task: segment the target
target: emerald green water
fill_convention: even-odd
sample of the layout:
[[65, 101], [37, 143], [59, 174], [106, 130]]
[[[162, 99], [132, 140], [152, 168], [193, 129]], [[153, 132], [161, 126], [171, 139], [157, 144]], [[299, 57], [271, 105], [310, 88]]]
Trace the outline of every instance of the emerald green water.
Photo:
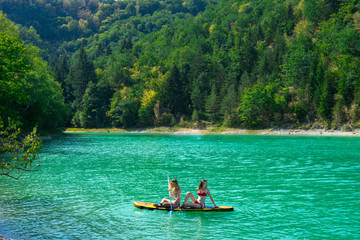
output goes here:
[[[222, 239], [360, 239], [360, 138], [333, 137], [237, 136], [214, 135], [194, 136], [150, 134], [67, 134], [43, 144], [41, 158], [42, 166], [38, 172], [25, 174], [18, 181], [5, 177], [0, 177], [0, 237], [18, 239]], [[195, 192], [200, 179], [205, 178], [216, 203], [220, 205], [232, 205], [235, 212], [214, 213], [188, 212], [170, 212], [140, 210], [133, 206], [132, 201], [158, 202], [167, 195], [167, 176], [178, 179], [183, 192], [183, 200], [187, 191]], [[207, 205], [213, 205], [207, 197]]]

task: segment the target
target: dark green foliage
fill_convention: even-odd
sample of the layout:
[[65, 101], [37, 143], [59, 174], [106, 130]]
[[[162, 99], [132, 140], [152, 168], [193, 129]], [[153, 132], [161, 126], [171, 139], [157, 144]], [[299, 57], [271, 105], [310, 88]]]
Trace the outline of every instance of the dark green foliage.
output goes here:
[[320, 2], [319, 2], [316, 0], [308, 0], [304, 2], [306, 3], [305, 4], [304, 15], [308, 21], [315, 22], [318, 20], [320, 12], [320, 6], [321, 8]]
[[241, 39], [238, 40], [238, 45], [237, 43], [233, 49], [232, 47], [232, 52], [230, 52], [231, 56], [230, 54], [232, 64], [232, 68], [231, 70], [237, 75], [233, 76], [238, 80], [239, 80], [243, 73], [246, 72], [252, 72], [252, 70], [257, 59], [257, 55], [258, 55], [257, 51], [255, 49], [255, 42], [252, 41], [246, 36]]
[[205, 107], [209, 117], [209, 120], [214, 122], [216, 121], [219, 108], [218, 98], [217, 93], [216, 87], [217, 86], [213, 85], [209, 96], [207, 97], [206, 101], [206, 105]]
[[355, 59], [357, 60], [352, 63], [356, 66], [356, 78], [355, 78], [353, 83], [354, 87], [354, 103], [356, 104], [360, 104], [360, 59]]
[[77, 107], [80, 103], [84, 94], [86, 89], [89, 82], [97, 83], [97, 75], [96, 75], [93, 63], [89, 60], [86, 53], [84, 48], [80, 48], [80, 54], [78, 59], [74, 66], [72, 68], [70, 74], [69, 81], [71, 84], [73, 91], [72, 93], [75, 99], [75, 107]]
[[331, 92], [331, 88], [329, 80], [327, 74], [325, 74], [321, 87], [321, 93], [319, 106], [318, 111], [319, 116], [325, 120], [330, 120], [331, 116], [332, 109], [333, 103], [333, 97]]
[[102, 56], [103, 54], [104, 56], [104, 50], [101, 43], [100, 42], [97, 46], [96, 55], [97, 58]]
[[232, 112], [237, 108], [239, 103], [236, 91], [235, 86], [236, 85], [232, 84], [228, 87], [226, 94], [223, 99], [221, 105], [221, 110], [224, 115], [225, 119], [231, 118]]
[[194, 110], [195, 111], [199, 112], [199, 111], [203, 110], [204, 105], [203, 103], [203, 99], [200, 82], [199, 80], [194, 80], [193, 85], [192, 83], [191, 98], [192, 106]]
[[185, 91], [186, 87], [186, 78], [182, 77], [180, 72], [176, 65], [175, 64], [171, 69], [168, 77], [164, 87], [165, 92], [164, 93], [163, 100], [164, 98], [164, 103], [169, 109], [172, 114], [182, 114], [186, 113], [186, 111], [187, 105], [189, 101], [188, 99], [188, 95]]
[[106, 84], [102, 82], [96, 85], [92, 82], [89, 82], [88, 86], [82, 99], [81, 105], [76, 113], [74, 119], [73, 117], [72, 123], [76, 126], [86, 128], [90, 128], [103, 127], [107, 126], [108, 122], [106, 114], [108, 110], [110, 101], [109, 97], [111, 93], [110, 87]]
[[322, 10], [323, 14], [324, 17], [328, 17], [332, 15], [330, 14], [336, 13], [338, 10], [342, 1], [340, 0], [324, 0], [322, 4], [323, 4]]
[[58, 61], [55, 71], [55, 81], [59, 82], [60, 83], [63, 90], [63, 94], [67, 103], [70, 103], [75, 100], [74, 99], [73, 93], [72, 86], [70, 83], [68, 78], [70, 69], [69, 70], [69, 65], [67, 61], [65, 56], [62, 55]]
[[137, 124], [138, 112], [139, 108], [139, 104], [136, 99], [132, 91], [127, 88], [125, 88], [121, 91], [116, 92], [111, 100], [111, 107], [108, 114], [114, 127], [126, 127], [124, 128], [135, 127]]
[[310, 72], [310, 68], [312, 64], [313, 58], [313, 51], [311, 51], [312, 45], [311, 39], [307, 36], [302, 35], [295, 39], [297, 40], [288, 52], [288, 55], [283, 66], [284, 76], [290, 86], [294, 86], [299, 87], [305, 90], [308, 85], [309, 76]]

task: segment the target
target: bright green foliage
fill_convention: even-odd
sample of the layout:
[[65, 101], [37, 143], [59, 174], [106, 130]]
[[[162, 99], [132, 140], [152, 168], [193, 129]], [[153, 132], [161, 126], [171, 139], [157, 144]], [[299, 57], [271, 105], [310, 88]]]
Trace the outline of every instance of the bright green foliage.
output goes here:
[[241, 99], [240, 108], [239, 106], [240, 117], [243, 126], [256, 127], [265, 126], [269, 126], [272, 120], [272, 115], [276, 104], [274, 98], [274, 94], [276, 90], [275, 85], [268, 85], [264, 86], [264, 85], [260, 83], [255, 85], [251, 88], [246, 89], [244, 94]]
[[6, 127], [0, 117], [0, 176], [2, 175], [17, 179], [20, 178], [23, 173], [27, 171], [35, 171], [35, 168], [39, 166], [39, 158], [38, 151], [41, 145], [41, 141], [37, 134], [37, 128], [35, 127], [31, 133], [26, 136], [22, 136], [21, 131], [19, 127], [20, 124], [8, 118], [7, 125]]
[[9, 118], [18, 120], [24, 123], [24, 128], [31, 128], [36, 125], [43, 129], [50, 129], [62, 125], [66, 109], [60, 85], [53, 80], [52, 74], [47, 64], [40, 56], [39, 49], [29, 45], [24, 45], [21, 40], [17, 37], [18, 33], [15, 27], [11, 27], [13, 24], [0, 15], [0, 20], [1, 24], [8, 25], [4, 32], [0, 32], [0, 82], [1, 86], [0, 91], [0, 118], [5, 119]]
[[38, 49], [34, 47], [28, 47], [28, 54], [30, 59], [31, 69], [29, 73], [27, 81], [29, 82], [30, 86], [27, 90], [29, 97], [29, 101], [25, 109], [25, 119], [31, 123], [31, 126], [38, 125], [40, 129], [53, 129], [62, 126], [63, 122], [68, 110], [64, 103], [64, 98], [62, 94], [62, 90], [60, 84], [54, 81], [53, 76], [47, 64], [39, 55]]
[[109, 116], [114, 127], [132, 127], [136, 126], [137, 116], [138, 115], [139, 103], [137, 99], [131, 89], [125, 87], [120, 91], [116, 92], [111, 100], [111, 106], [108, 112], [108, 116]]
[[[0, 175], [4, 175], [15, 178], [19, 178], [23, 172], [32, 170], [34, 163], [38, 157], [37, 152], [41, 143], [40, 138], [36, 136], [37, 126], [42, 130], [52, 130], [61, 126], [67, 111], [64, 101], [60, 84], [54, 81], [53, 76], [47, 64], [40, 56], [40, 52], [38, 48], [30, 45], [25, 45], [19, 37], [19, 33], [14, 24], [9, 21], [0, 13], [0, 119]], [[24, 129], [33, 129], [33, 131], [27, 135], [20, 127]]]
[[26, 105], [29, 100], [29, 96], [26, 91], [30, 86], [29, 82], [26, 79], [30, 71], [30, 65], [25, 53], [26, 50], [24, 45], [15, 37], [9, 36], [4, 32], [0, 32], [0, 103], [0, 117], [7, 119], [7, 117], [16, 118], [24, 105]]
[[154, 107], [156, 103], [157, 99], [157, 95], [155, 91], [153, 90], [145, 90], [142, 96], [141, 102], [141, 106], [139, 110], [139, 125], [142, 126], [150, 126], [154, 124]]

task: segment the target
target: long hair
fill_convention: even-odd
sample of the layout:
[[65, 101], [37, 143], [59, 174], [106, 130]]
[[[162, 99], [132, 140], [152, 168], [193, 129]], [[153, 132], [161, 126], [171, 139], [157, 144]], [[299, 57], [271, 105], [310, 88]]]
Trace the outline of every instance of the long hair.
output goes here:
[[170, 182], [170, 187], [172, 187], [176, 189], [176, 190], [180, 190], [178, 189], [180, 188], [177, 180], [176, 179], [172, 179]]
[[205, 183], [208, 181], [206, 179], [202, 179], [200, 182], [199, 187], [198, 185], [197, 191], [199, 191], [203, 189], [205, 185]]

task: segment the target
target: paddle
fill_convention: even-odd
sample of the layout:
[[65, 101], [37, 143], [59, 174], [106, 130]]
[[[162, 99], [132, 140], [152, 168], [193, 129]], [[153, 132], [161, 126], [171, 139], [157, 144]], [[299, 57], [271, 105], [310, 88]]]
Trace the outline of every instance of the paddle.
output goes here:
[[[171, 209], [170, 213], [174, 212], [173, 211], [173, 207], [171, 203], [172, 200], [170, 191], [169, 190], [170, 202]], [[168, 187], [170, 187], [169, 175], [168, 178]]]

